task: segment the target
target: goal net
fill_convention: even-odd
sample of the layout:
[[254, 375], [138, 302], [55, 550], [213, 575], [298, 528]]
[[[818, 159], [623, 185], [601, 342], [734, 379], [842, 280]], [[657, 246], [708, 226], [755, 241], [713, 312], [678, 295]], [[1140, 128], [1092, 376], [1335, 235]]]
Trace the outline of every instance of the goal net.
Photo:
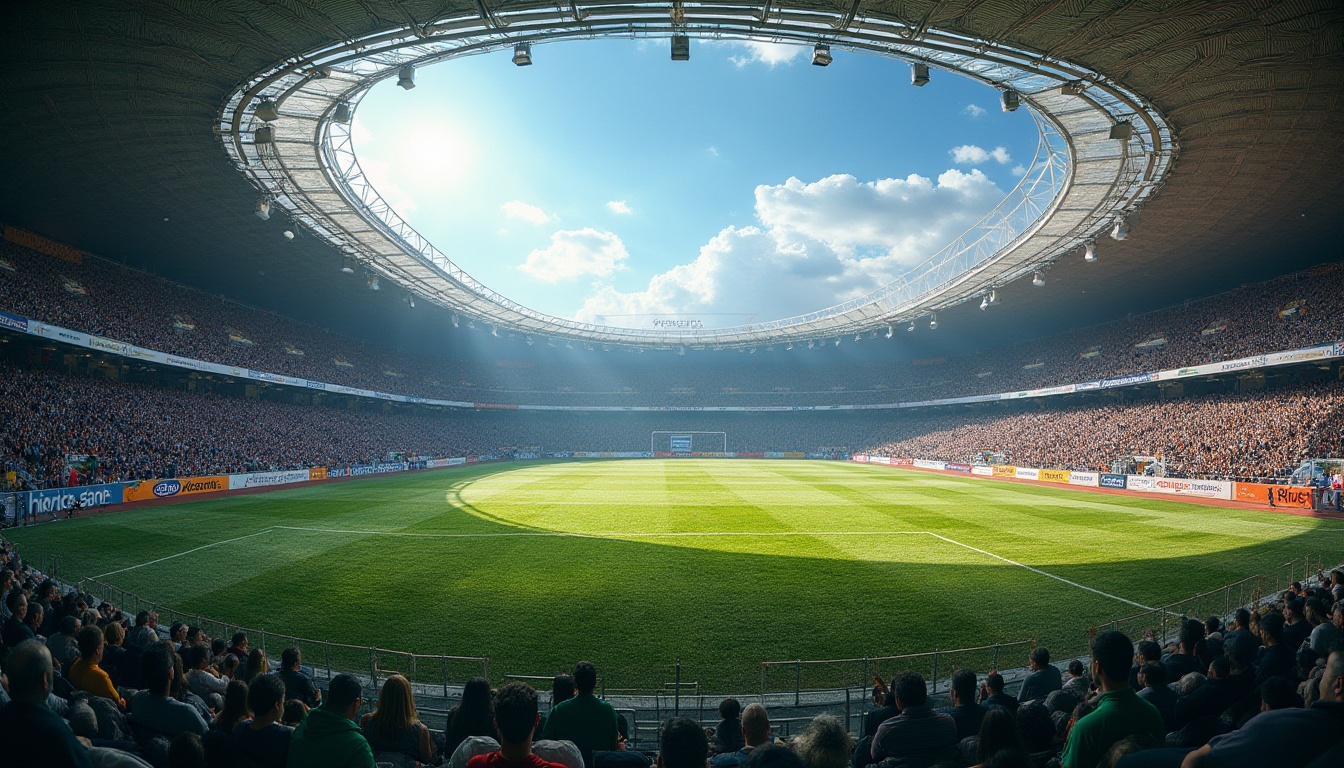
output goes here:
[[727, 453], [727, 432], [717, 431], [665, 430], [666, 431], [652, 431], [650, 452], [657, 453], [687, 454], [700, 453]]

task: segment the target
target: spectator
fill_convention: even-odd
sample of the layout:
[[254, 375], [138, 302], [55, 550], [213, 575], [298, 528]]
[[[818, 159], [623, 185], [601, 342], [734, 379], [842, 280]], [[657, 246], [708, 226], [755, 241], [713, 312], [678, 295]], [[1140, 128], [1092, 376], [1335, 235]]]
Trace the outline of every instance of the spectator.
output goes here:
[[903, 672], [894, 683], [893, 689], [901, 714], [882, 723], [873, 739], [871, 752], [874, 760], [880, 762], [889, 756], [900, 766], [924, 766], [954, 756], [957, 737], [957, 727], [955, 721], [947, 715], [936, 712], [927, 704], [927, 686], [922, 676], [915, 672]]
[[248, 638], [246, 632], [238, 631], [233, 634], [231, 641], [232, 644], [223, 652], [226, 654], [231, 654], [241, 660], [248, 658]]
[[46, 645], [58, 669], [68, 673], [69, 667], [79, 655], [79, 647], [75, 637], [80, 628], [80, 621], [75, 615], [65, 615], [58, 622], [57, 631], [47, 639]]
[[49, 651], [32, 639], [15, 646], [5, 665], [11, 700], [0, 712], [0, 766], [51, 766], [55, 768], [93, 768], [85, 745], [78, 740], [68, 724], [46, 705], [55, 677], [53, 664]]
[[[317, 706], [321, 701], [321, 693], [308, 675], [301, 670], [302, 655], [298, 647], [289, 647], [282, 652], [280, 677], [286, 686], [286, 699], [297, 699], [302, 701], [311, 708]], [[253, 671], [252, 659], [249, 654], [249, 671]], [[264, 654], [260, 660], [264, 663]]]
[[250, 710], [248, 701], [250, 692], [247, 684], [239, 680], [231, 680], [226, 687], [225, 693], [223, 697], [223, 706], [211, 723], [211, 727], [227, 734], [233, 734], [237, 727], [252, 719], [254, 713]]
[[950, 716], [957, 725], [957, 739], [961, 740], [978, 734], [987, 709], [975, 701], [976, 687], [976, 677], [974, 672], [967, 668], [960, 668], [953, 673], [950, 684], [950, 698], [952, 706], [939, 711]]
[[[255, 677], [269, 673], [269, 663], [263, 650], [259, 648], [254, 648], [249, 651], [239, 676], [242, 681], [250, 684]], [[301, 686], [302, 682], [297, 684]]]
[[108, 674], [114, 684], [126, 684], [126, 669], [133, 663], [138, 663], [138, 653], [133, 654], [124, 647], [125, 629], [121, 623], [111, 622], [102, 629], [105, 641], [103, 658], [100, 665]]
[[744, 744], [740, 717], [741, 711], [741, 706], [737, 699], [725, 698], [720, 703], [718, 710], [720, 721], [707, 735], [711, 736], [714, 740], [712, 744], [713, 751], [717, 754], [733, 752], [741, 749]]
[[710, 765], [714, 768], [735, 768], [746, 763], [755, 750], [771, 743], [771, 727], [766, 708], [758, 703], [752, 703], [744, 709], [741, 716], [741, 731], [743, 746], [736, 751], [717, 755], [710, 759]]
[[1292, 674], [1294, 654], [1283, 641], [1285, 621], [1282, 615], [1276, 612], [1271, 612], [1261, 618], [1259, 622], [1260, 637], [1265, 649], [1256, 668], [1256, 684], [1261, 684], [1270, 677], [1288, 675]]
[[283, 681], [276, 675], [267, 674], [254, 677], [248, 686], [247, 703], [253, 718], [248, 722], [241, 722], [233, 729], [233, 740], [239, 752], [246, 758], [257, 764], [258, 768], [285, 768], [293, 729], [279, 723], [283, 713], [285, 691]]
[[1062, 689], [1069, 692], [1077, 699], [1081, 700], [1088, 695], [1091, 685], [1091, 679], [1083, 662], [1077, 659], [1073, 659], [1069, 662]]
[[127, 636], [125, 643], [127, 647], [143, 651], [150, 643], [157, 640], [157, 631], [158, 617], [157, 612], [141, 610], [136, 614], [134, 627]]
[[1152, 662], [1163, 663], [1161, 645], [1154, 641], [1145, 639], [1137, 643], [1135, 661], [1131, 668], [1129, 681], [1131, 689], [1139, 690], [1143, 687], [1138, 682], [1138, 674], [1145, 664]]
[[573, 676], [577, 692], [575, 697], [553, 708], [549, 714], [543, 736], [547, 739], [564, 739], [574, 742], [582, 754], [586, 768], [593, 768], [593, 751], [617, 749], [620, 737], [615, 710], [610, 704], [594, 696], [597, 679], [597, 673], [591, 662], [581, 661], [576, 665]]
[[1336, 605], [1333, 610], [1327, 609], [1325, 601], [1318, 597], [1311, 597], [1306, 602], [1307, 618], [1314, 626], [1309, 636], [1308, 644], [1319, 657], [1326, 657], [1332, 647], [1344, 637], [1344, 633], [1341, 633], [1340, 626], [1344, 624], [1344, 604]]
[[1003, 707], [992, 707], [983, 720], [981, 728], [977, 735], [975, 759], [977, 768], [987, 768], [999, 753], [1005, 751], [1026, 754], [1026, 749], [1018, 732], [1014, 714]]
[[[573, 697], [575, 693], [572, 676], [563, 673], [554, 676], [552, 682], [550, 707], [554, 706]], [[536, 733], [538, 738], [543, 731], [547, 716], [546, 714], [541, 714]]]
[[824, 714], [814, 717], [800, 736], [794, 740], [793, 748], [807, 768], [848, 768], [854, 745], [847, 731], [838, 719], [833, 715]]
[[309, 710], [308, 706], [300, 700], [291, 700], [285, 701], [282, 713], [281, 723], [292, 728], [298, 726], [306, 716]]
[[980, 698], [982, 705], [986, 707], [1000, 706], [1008, 710], [1011, 714], [1015, 714], [1019, 705], [1018, 699], [1006, 693], [1004, 677], [996, 670], [991, 670], [982, 683], [980, 689]]
[[[704, 768], [708, 755], [708, 742], [705, 734], [698, 724], [689, 718], [683, 716], [669, 719], [661, 728], [660, 747], [656, 760], [657, 768]], [[576, 672], [575, 680], [582, 696], [582, 685]]]
[[430, 763], [433, 758], [433, 742], [429, 729], [419, 720], [410, 684], [404, 676], [395, 673], [385, 680], [375, 710], [361, 718], [361, 729], [375, 755], [382, 753], [395, 753], [423, 763]]
[[132, 695], [130, 705], [134, 722], [152, 730], [154, 734], [172, 738], [184, 733], [203, 735], [208, 731], [207, 723], [197, 708], [170, 697], [170, 692], [177, 675], [176, 657], [170, 645], [163, 643], [155, 643], [146, 648], [141, 661], [141, 678], [147, 688]]
[[1282, 638], [1282, 643], [1290, 653], [1295, 654], [1297, 650], [1309, 637], [1313, 627], [1306, 619], [1305, 612], [1305, 602], [1300, 598], [1294, 598], [1285, 605], [1284, 613], [1285, 623]]
[[1018, 700], [1023, 702], [1030, 701], [1043, 701], [1051, 692], [1062, 689], [1062, 677], [1060, 671], [1050, 664], [1050, 654], [1048, 649], [1044, 647], [1035, 647], [1029, 655], [1029, 662], [1031, 671], [1024, 679]]
[[205, 745], [200, 737], [192, 733], [182, 733], [171, 740], [168, 752], [168, 768], [209, 768]]
[[493, 706], [495, 728], [499, 736], [499, 750], [471, 757], [467, 768], [565, 768], [561, 764], [548, 762], [534, 754], [532, 748], [533, 738], [540, 721], [538, 710], [538, 698], [535, 690], [525, 683], [515, 681], [504, 684], [494, 695]]
[[865, 717], [862, 737], [871, 739], [880, 725], [888, 719], [899, 714], [899, 710], [896, 706], [893, 692], [884, 684], [879, 684], [873, 687], [873, 701], [877, 708], [869, 712]]
[[193, 645], [184, 647], [182, 654], [184, 663], [188, 668], [186, 675], [190, 690], [207, 702], [215, 701], [214, 709], [218, 709], [228, 685], [228, 679], [221, 676], [218, 671], [211, 666], [211, 653], [208, 645], [199, 642]]
[[362, 700], [360, 682], [352, 675], [342, 673], [331, 679], [326, 700], [321, 706], [311, 710], [291, 737], [287, 768], [374, 768], [375, 764], [370, 746], [353, 719], [358, 714]]
[[1101, 690], [1096, 709], [1078, 720], [1070, 732], [1061, 759], [1063, 768], [1093, 768], [1116, 742], [1129, 736], [1148, 736], [1160, 742], [1165, 733], [1162, 717], [1155, 707], [1142, 699], [1128, 685], [1128, 670], [1135, 650], [1129, 638], [1116, 630], [1097, 634], [1092, 643], [1091, 674]]
[[35, 634], [24, 622], [28, 608], [27, 598], [22, 589], [11, 589], [6, 598], [6, 606], [10, 613], [10, 617], [6, 619], [0, 631], [0, 639], [5, 647], [9, 649], [17, 648], [22, 642], [35, 639]]
[[472, 678], [464, 685], [462, 697], [457, 707], [449, 712], [445, 728], [445, 754], [451, 755], [463, 741], [470, 737], [488, 737], [497, 741], [498, 737], [494, 724], [492, 697], [488, 681], [483, 678]]
[[110, 677], [100, 666], [104, 653], [104, 634], [97, 625], [81, 627], [77, 635], [79, 658], [72, 662], [67, 677], [72, 685], [77, 689], [112, 700], [125, 710], [126, 703], [115, 688]]
[[1176, 716], [1175, 712], [1177, 695], [1167, 686], [1166, 669], [1163, 664], [1156, 662], [1144, 663], [1139, 675], [1139, 696], [1156, 708], [1162, 718], [1165, 731], [1176, 730]]
[[1203, 639], [1204, 628], [1202, 623], [1187, 618], [1182, 620], [1179, 632], [1179, 643], [1176, 651], [1168, 655], [1164, 662], [1168, 680], [1178, 680], [1188, 673], [1204, 669], [1197, 656], [1199, 644]]

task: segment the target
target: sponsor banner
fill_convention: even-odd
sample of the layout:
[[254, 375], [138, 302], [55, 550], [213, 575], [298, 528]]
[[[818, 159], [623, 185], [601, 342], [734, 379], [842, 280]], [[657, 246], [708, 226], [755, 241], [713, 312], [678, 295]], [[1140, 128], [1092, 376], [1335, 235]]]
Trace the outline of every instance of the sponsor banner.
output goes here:
[[695, 452], [690, 454], [691, 456], [701, 458], [724, 458], [725, 454], [722, 452]]
[[1125, 489], [1127, 485], [1126, 475], [1118, 474], [1100, 473], [1098, 483], [1099, 487], [1115, 489]]
[[1102, 381], [1091, 381], [1074, 385], [1075, 392], [1093, 391], [1102, 388]]
[[780, 459], [785, 458], [785, 454], [782, 452], [772, 452], [766, 451], [763, 458], [774, 459]]
[[[573, 456], [572, 452], [563, 451], [565, 452], [553, 452], [549, 454], [549, 457], [559, 459], [572, 458]], [[654, 454], [657, 456], [662, 456], [662, 454]]]
[[1283, 507], [1313, 509], [1313, 489], [1309, 487], [1288, 486], [1237, 482], [1234, 486], [1233, 500]]
[[1101, 474], [1093, 472], [1083, 472], [1073, 471], [1069, 473], [1068, 483], [1072, 485], [1095, 487], [1099, 485]]
[[[42, 323], [29, 322], [29, 333], [86, 348], [90, 346], [88, 334]], [[0, 326], [4, 321], [0, 320]]]
[[174, 478], [145, 480], [125, 485], [123, 500], [127, 502], [148, 500], [186, 495], [221, 492], [230, 489], [229, 476], [204, 476], [200, 477]]
[[400, 472], [405, 471], [409, 468], [406, 462], [389, 462], [367, 465], [353, 466], [349, 468], [351, 476], [362, 476]]
[[963, 472], [968, 473], [972, 471], [972, 465], [965, 463], [957, 463], [949, 462], [945, 464], [945, 469], [949, 471]]
[[1039, 480], [1039, 470], [1035, 468], [1016, 467], [1014, 473], [1013, 477], [1020, 479]]
[[464, 458], [464, 463], [471, 465], [479, 463], [480, 457], [473, 455], [469, 455]]
[[914, 460], [909, 458], [891, 458], [889, 463], [893, 466], [897, 466], [910, 467], [914, 465]]
[[[669, 458], [673, 456], [670, 452], [655, 452], [654, 456], [657, 458]], [[569, 455], [564, 456], [569, 458]]]
[[1053, 470], [1041, 469], [1038, 474], [1038, 479], [1041, 481], [1068, 484], [1071, 478], [1071, 473], [1066, 470]]
[[858, 463], [868, 463], [868, 454], [855, 454], [851, 456], [851, 461]]
[[1158, 379], [1158, 373], [1142, 373], [1105, 379], [1100, 382], [1100, 387], [1107, 388], [1138, 384], [1150, 382]]
[[328, 476], [327, 467], [314, 467], [309, 469], [309, 481], [318, 481], [327, 479]]
[[1153, 490], [1162, 493], [1228, 500], [1232, 499], [1233, 483], [1227, 481], [1207, 480], [1200, 480], [1160, 477], [1153, 479]]
[[309, 469], [300, 470], [236, 474], [228, 476], [229, 489], [233, 490], [305, 482], [309, 480]]
[[[459, 466], [465, 464], [465, 457], [451, 457], [447, 458], [432, 459], [426, 462], [426, 466], [430, 468], [437, 468], [453, 466]], [[557, 454], [551, 454], [557, 458], [568, 458], [568, 453], [563, 456]]]
[[734, 455], [739, 458], [764, 458], [765, 454], [762, 452], [738, 452]]
[[1133, 491], [1156, 492], [1156, 478], [1151, 476], [1139, 475], [1126, 475], [1126, 489]]
[[520, 460], [529, 460], [542, 458], [541, 457], [540, 453], [536, 451], [514, 451], [514, 458]]
[[72, 508], [77, 501], [85, 508], [119, 504], [123, 502], [124, 485], [118, 484], [104, 484], [102, 485], [80, 486], [26, 492], [19, 494], [20, 500], [17, 508], [25, 510], [30, 517], [47, 514], [56, 515]]
[[913, 466], [917, 468], [939, 470], [944, 470], [946, 467], [946, 462], [917, 459], [913, 460]]
[[993, 467], [985, 465], [976, 465], [971, 468], [971, 474], [976, 476], [991, 477], [994, 475]]
[[869, 463], [890, 466], [896, 464], [896, 461], [890, 457], [882, 456], [870, 456], [868, 458]]
[[26, 333], [29, 329], [29, 322], [26, 318], [6, 312], [0, 311], [0, 328], [8, 329]]
[[1274, 353], [1265, 356], [1267, 365], [1277, 365], [1321, 359], [1339, 355], [1331, 344], [1307, 349]]
[[[610, 454], [614, 458], [653, 458], [654, 454], [651, 452], [614, 452]], [[755, 456], [760, 456], [760, 454], [752, 454]]]
[[1016, 477], [1016, 467], [1008, 465], [995, 465], [991, 467], [993, 477]]
[[684, 453], [692, 451], [692, 437], [688, 434], [677, 434], [670, 436], [670, 450], [675, 453]]
[[129, 345], [119, 341], [91, 335], [89, 338], [89, 345], [91, 348], [98, 349], [120, 355], [126, 355]]
[[790, 459], [800, 459], [805, 457], [804, 452], [783, 452], [783, 458]]

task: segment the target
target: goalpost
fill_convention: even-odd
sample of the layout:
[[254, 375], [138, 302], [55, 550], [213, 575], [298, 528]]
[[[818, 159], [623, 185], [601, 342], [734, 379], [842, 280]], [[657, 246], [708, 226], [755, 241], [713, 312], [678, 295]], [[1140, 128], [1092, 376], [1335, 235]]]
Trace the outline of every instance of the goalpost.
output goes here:
[[[650, 453], [659, 453], [660, 436], [666, 436], [666, 452], [673, 453], [707, 453], [718, 452], [727, 453], [727, 433], [723, 431], [665, 430], [656, 430], [651, 432]], [[705, 450], [704, 442], [713, 442], [718, 450]], [[697, 437], [704, 438], [697, 441]]]

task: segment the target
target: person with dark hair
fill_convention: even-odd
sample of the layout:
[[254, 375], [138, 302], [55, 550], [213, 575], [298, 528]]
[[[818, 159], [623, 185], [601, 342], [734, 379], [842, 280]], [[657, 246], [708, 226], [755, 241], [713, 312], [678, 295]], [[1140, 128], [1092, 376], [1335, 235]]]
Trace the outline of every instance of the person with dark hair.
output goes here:
[[278, 675], [267, 674], [254, 677], [247, 688], [247, 705], [252, 713], [252, 720], [240, 723], [233, 729], [233, 740], [240, 754], [254, 763], [260, 768], [285, 768], [293, 729], [279, 723], [283, 713], [285, 687]]
[[532, 750], [534, 735], [539, 724], [538, 697], [536, 691], [526, 683], [515, 681], [504, 684], [493, 696], [493, 723], [499, 737], [499, 750], [485, 754], [474, 755], [467, 763], [468, 768], [565, 768], [562, 764], [549, 762], [536, 755]]
[[771, 727], [767, 711], [764, 706], [758, 703], [754, 703], [747, 706], [741, 714], [741, 734], [744, 744], [737, 751], [716, 755], [710, 759], [710, 765], [714, 768], [734, 768], [745, 763], [755, 751], [763, 746], [768, 746], [771, 741]]
[[373, 712], [365, 715], [361, 720], [361, 728], [374, 753], [396, 753], [421, 763], [428, 763], [433, 760], [433, 741], [429, 729], [419, 720], [410, 683], [404, 676], [395, 673], [386, 679], [380, 692], [377, 706]]
[[191, 646], [184, 646], [181, 653], [184, 665], [187, 669], [187, 680], [190, 690], [207, 702], [214, 700], [217, 709], [223, 696], [226, 691], [229, 680], [221, 676], [211, 665], [212, 656], [210, 647], [203, 643], [197, 643]]
[[1310, 635], [1313, 626], [1305, 619], [1305, 603], [1302, 598], [1298, 597], [1287, 601], [1283, 614], [1285, 621], [1282, 642], [1291, 653], [1295, 654], [1297, 650]]
[[248, 654], [248, 638], [246, 632], [238, 631], [232, 635], [231, 641], [231, 645], [225, 649], [224, 654], [232, 654], [239, 659], [246, 659]]
[[127, 647], [143, 651], [151, 643], [158, 639], [157, 633], [158, 617], [157, 612], [141, 610], [136, 614], [134, 627], [128, 634], [125, 641]]
[[362, 700], [362, 686], [357, 678], [345, 672], [331, 678], [325, 702], [319, 707], [311, 710], [291, 736], [287, 768], [374, 768], [375, 764], [371, 748], [354, 720], [358, 714]]
[[299, 725], [310, 711], [308, 706], [299, 699], [285, 701], [284, 704], [281, 717], [281, 723], [292, 728]]
[[720, 720], [714, 728], [707, 732], [707, 736], [714, 738], [712, 745], [714, 753], [720, 754], [738, 751], [744, 744], [741, 729], [741, 703], [735, 698], [725, 698], [720, 703], [718, 710]]
[[1080, 659], [1071, 659], [1068, 664], [1062, 689], [1072, 694], [1075, 698], [1080, 700], [1086, 698], [1090, 690], [1091, 680], [1086, 667]]
[[1261, 704], [1259, 712], [1263, 712], [1291, 708], [1299, 708], [1303, 706], [1303, 701], [1297, 694], [1294, 683], [1288, 677], [1276, 676], [1268, 679], [1260, 687]]
[[1097, 699], [1097, 708], [1077, 721], [1070, 732], [1061, 757], [1062, 768], [1094, 768], [1115, 742], [1130, 736], [1148, 736], [1160, 742], [1166, 733], [1161, 714], [1154, 706], [1141, 698], [1128, 686], [1128, 673], [1134, 653], [1133, 645], [1127, 636], [1117, 631], [1100, 632], [1092, 641], [1091, 672], [1101, 692]]
[[462, 742], [471, 737], [486, 737], [498, 740], [495, 724], [491, 690], [487, 680], [478, 677], [470, 679], [464, 686], [461, 699], [458, 705], [449, 712], [446, 721], [444, 754], [451, 756]]
[[[1333, 612], [1321, 597], [1311, 597], [1306, 602], [1307, 617], [1314, 625], [1307, 642], [1318, 657], [1326, 657], [1332, 647], [1344, 637], [1339, 628], [1332, 619]], [[1344, 605], [1338, 607], [1344, 609]]]
[[1176, 652], [1169, 654], [1163, 662], [1166, 667], [1168, 680], [1178, 680], [1186, 674], [1199, 671], [1204, 667], [1200, 663], [1197, 655], [1204, 637], [1204, 624], [1195, 620], [1186, 618], [1182, 620], [1179, 632], [1179, 644]]
[[154, 643], [147, 647], [141, 659], [141, 678], [146, 687], [132, 696], [130, 703], [133, 721], [150, 729], [156, 734], [171, 738], [183, 733], [205, 734], [208, 729], [207, 722], [195, 707], [177, 700], [170, 696], [176, 673], [175, 654], [171, 646], [165, 643]]
[[6, 595], [6, 608], [10, 611], [10, 616], [0, 628], [0, 642], [4, 647], [12, 649], [28, 640], [33, 640], [37, 637], [33, 630], [24, 623], [28, 608], [28, 601], [23, 589], [16, 587]]
[[[302, 655], [298, 647], [289, 647], [282, 652], [280, 677], [285, 684], [286, 692], [286, 700], [297, 699], [302, 701], [311, 708], [316, 706], [322, 701], [322, 694], [310, 677], [301, 670]], [[249, 662], [253, 661], [249, 654]], [[252, 669], [250, 662], [248, 669]], [[261, 658], [264, 662], [264, 653]]]
[[962, 668], [955, 671], [951, 677], [949, 694], [952, 706], [939, 711], [950, 716], [957, 725], [957, 739], [960, 740], [978, 734], [987, 709], [976, 702], [976, 675], [971, 669]]
[[742, 764], [743, 768], [806, 768], [795, 752], [785, 746], [767, 744], [753, 752], [746, 762]]
[[270, 673], [270, 666], [264, 651], [259, 648], [252, 648], [237, 675], [238, 679], [250, 684], [253, 678]]
[[249, 688], [246, 683], [239, 680], [231, 680], [227, 686], [223, 701], [223, 705], [210, 724], [211, 728], [230, 736], [237, 726], [254, 717], [248, 703]]
[[1016, 726], [1016, 719], [1013, 713], [1002, 707], [993, 707], [987, 712], [977, 736], [976, 747], [976, 765], [981, 768], [987, 766], [993, 757], [1005, 750], [1026, 754], [1026, 750]]
[[908, 670], [898, 676], [892, 687], [901, 714], [884, 722], [879, 728], [872, 741], [871, 754], [874, 761], [879, 762], [888, 757], [907, 762], [930, 763], [954, 757], [957, 738], [957, 725], [950, 716], [935, 711], [927, 703], [927, 686], [923, 676]]
[[51, 766], [55, 768], [92, 768], [91, 760], [85, 745], [79, 741], [67, 723], [46, 705], [56, 675], [49, 651], [40, 642], [29, 640], [11, 649], [6, 666], [11, 700], [0, 712], [0, 765], [25, 766]]
[[100, 666], [103, 657], [105, 640], [103, 631], [96, 626], [86, 626], [81, 628], [77, 634], [79, 657], [71, 665], [66, 679], [77, 689], [112, 700], [124, 710], [126, 703], [114, 686], [110, 677]]
[[[554, 676], [552, 681], [550, 705], [552, 709], [557, 705], [572, 698], [575, 694], [574, 682], [571, 675], [563, 673]], [[544, 729], [547, 718], [547, 714], [541, 714], [536, 733], [536, 738], [539, 738]]]
[[58, 669], [68, 673], [69, 666], [79, 657], [79, 648], [75, 636], [80, 628], [80, 621], [74, 614], [64, 616], [56, 623], [56, 631], [47, 638], [46, 645]]
[[1142, 668], [1139, 675], [1140, 690], [1138, 695], [1156, 708], [1161, 715], [1166, 731], [1175, 730], [1175, 710], [1177, 695], [1169, 688], [1164, 664], [1156, 662], [1148, 662]]
[[175, 650], [180, 650], [187, 641], [187, 634], [189, 627], [185, 623], [177, 622], [170, 626], [169, 640], [173, 645]]
[[661, 728], [660, 739], [660, 749], [656, 758], [656, 768], [704, 768], [708, 755], [708, 741], [703, 729], [694, 721], [687, 717], [679, 716], [666, 721]]
[[1015, 714], [1019, 705], [1018, 699], [1005, 692], [1005, 680], [1002, 674], [995, 670], [991, 670], [981, 684], [979, 695], [982, 705], [987, 708], [997, 706], [1007, 709], [1010, 713]]
[[593, 751], [617, 749], [620, 741], [619, 728], [614, 706], [594, 696], [597, 679], [596, 669], [591, 662], [581, 661], [576, 665], [573, 676], [577, 692], [575, 697], [552, 708], [543, 733], [544, 739], [562, 739], [574, 742], [581, 752], [586, 768], [593, 768]]
[[1050, 663], [1050, 654], [1048, 649], [1042, 646], [1038, 646], [1029, 653], [1029, 662], [1031, 671], [1024, 679], [1018, 698], [1020, 702], [1035, 701], [1042, 701], [1052, 692], [1062, 687], [1062, 677], [1060, 671]]
[[1136, 643], [1136, 655], [1130, 672], [1129, 681], [1130, 687], [1139, 690], [1143, 687], [1139, 684], [1138, 677], [1139, 672], [1146, 663], [1153, 662], [1162, 663], [1162, 648], [1156, 641], [1144, 639]]
[[878, 679], [878, 684], [873, 687], [873, 700], [877, 708], [867, 713], [864, 722], [862, 737], [869, 739], [875, 734], [879, 726], [884, 722], [900, 713], [895, 704], [895, 698], [892, 691]]
[[1231, 642], [1233, 637], [1244, 638], [1245, 642], [1259, 642], [1251, 631], [1251, 612], [1245, 608], [1238, 608], [1234, 613], [1231, 628], [1224, 633], [1224, 646]]
[[169, 744], [167, 768], [209, 768], [205, 745], [201, 738], [195, 734], [189, 733], [183, 733], [173, 738]]
[[1285, 621], [1281, 613], [1271, 612], [1261, 618], [1258, 624], [1261, 641], [1265, 649], [1256, 667], [1256, 684], [1259, 685], [1271, 677], [1291, 674], [1294, 661], [1294, 654], [1283, 641]]

